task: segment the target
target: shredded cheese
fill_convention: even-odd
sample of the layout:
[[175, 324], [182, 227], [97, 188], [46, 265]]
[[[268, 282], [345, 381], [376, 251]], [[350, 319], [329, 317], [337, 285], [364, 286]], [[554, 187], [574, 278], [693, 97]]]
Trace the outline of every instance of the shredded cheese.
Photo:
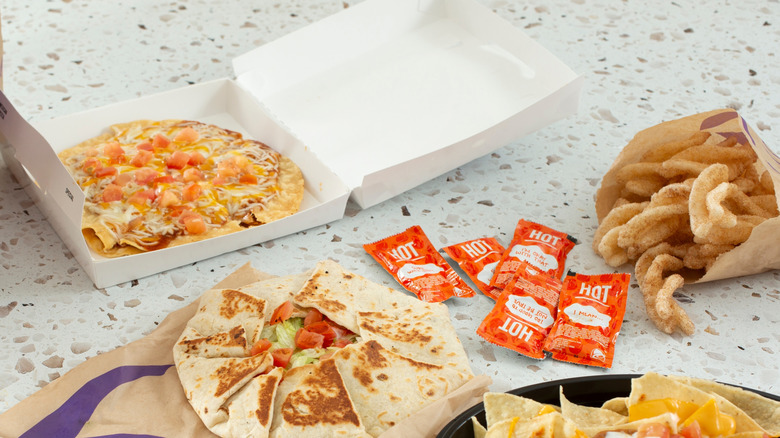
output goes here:
[[[242, 138], [241, 134], [199, 122], [182, 121], [173, 123], [153, 122], [147, 125], [134, 125], [119, 132], [105, 142], [91, 149], [87, 148], [65, 160], [66, 166], [86, 195], [85, 209], [98, 217], [100, 222], [112, 235], [117, 242], [129, 242], [137, 246], [149, 248], [165, 246], [171, 238], [189, 232], [181, 214], [198, 213], [208, 229], [219, 227], [230, 221], [252, 223], [252, 209], [262, 209], [278, 192], [279, 154], [260, 142]], [[134, 160], [138, 155], [147, 154], [157, 135], [162, 135], [171, 142], [165, 147], [153, 148], [153, 155], [147, 162]], [[195, 141], [177, 141], [176, 137], [184, 128], [193, 128], [199, 136]], [[109, 200], [103, 196], [110, 184], [121, 186], [121, 198]], [[173, 163], [173, 154], [180, 151], [186, 153], [190, 160], [183, 163]], [[193, 162], [192, 157], [199, 154], [203, 162]], [[115, 142], [121, 146], [121, 152], [116, 152]], [[189, 169], [194, 169], [193, 174], [183, 174]], [[200, 188], [192, 188], [191, 184], [198, 184]], [[187, 201], [197, 192], [196, 198]], [[188, 187], [195, 190], [188, 193]]]

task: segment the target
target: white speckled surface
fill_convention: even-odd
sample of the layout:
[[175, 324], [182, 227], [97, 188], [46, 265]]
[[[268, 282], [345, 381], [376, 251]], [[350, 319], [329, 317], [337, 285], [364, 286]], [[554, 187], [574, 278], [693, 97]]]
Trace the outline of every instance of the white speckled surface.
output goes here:
[[[88, 358], [145, 336], [170, 312], [198, 297], [204, 289], [246, 262], [275, 275], [299, 272], [328, 256], [361, 275], [395, 287], [394, 280], [362, 249], [362, 245], [419, 223], [438, 247], [482, 236], [495, 236], [506, 245], [519, 218], [527, 218], [570, 233], [584, 241], [571, 252], [567, 267], [589, 274], [612, 271], [590, 250], [590, 238], [597, 224], [592, 200], [600, 178], [623, 145], [639, 130], [668, 119], [722, 107], [735, 107], [774, 151], [780, 151], [780, 9], [779, 1], [642, 2], [609, 0], [479, 0], [550, 49], [587, 80], [578, 113], [368, 210], [351, 205], [341, 221], [122, 285], [96, 290], [45, 219], [12, 177], [4, 163], [0, 163], [0, 411], [4, 411]], [[358, 0], [140, 1], [97, 2], [84, 0], [38, 1], [5, 0], [0, 7], [4, 45], [4, 90], [24, 116], [41, 120], [159, 91], [231, 75], [231, 58], [353, 4]], [[493, 303], [486, 296], [448, 301], [452, 319], [477, 371], [492, 376], [497, 391], [560, 378], [603, 373], [681, 373], [735, 383], [780, 394], [780, 272], [773, 272], [684, 288], [683, 305], [698, 326], [694, 337], [668, 336], [659, 332], [646, 318], [638, 289], [634, 283], [612, 370], [529, 359], [483, 342], [474, 331]]]

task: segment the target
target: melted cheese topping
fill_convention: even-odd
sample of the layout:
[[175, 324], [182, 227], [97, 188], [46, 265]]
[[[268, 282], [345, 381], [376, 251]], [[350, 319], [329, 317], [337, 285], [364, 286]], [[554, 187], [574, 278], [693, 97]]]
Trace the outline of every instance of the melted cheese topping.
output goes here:
[[67, 158], [64, 163], [86, 195], [85, 210], [96, 215], [100, 223], [112, 233], [117, 242], [130, 243], [148, 249], [163, 247], [175, 236], [185, 234], [200, 234], [231, 221], [249, 224], [256, 222], [251, 214], [253, 209], [262, 207], [278, 193], [279, 154], [260, 142], [242, 138], [241, 134], [210, 125], [191, 121], [129, 125], [103, 143]]

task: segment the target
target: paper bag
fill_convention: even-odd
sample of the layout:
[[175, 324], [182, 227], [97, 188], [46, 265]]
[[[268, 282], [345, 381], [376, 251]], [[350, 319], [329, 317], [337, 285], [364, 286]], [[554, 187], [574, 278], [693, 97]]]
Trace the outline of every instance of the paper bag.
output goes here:
[[[767, 169], [772, 179], [775, 188], [780, 187], [780, 157], [773, 153], [739, 114], [733, 109], [720, 109], [662, 123], [639, 132], [620, 153], [604, 177], [596, 196], [596, 211], [600, 223], [620, 196], [621, 186], [616, 179], [616, 173], [627, 164], [637, 162], [644, 153], [657, 146], [669, 142], [687, 139], [697, 131], [707, 131], [719, 134], [725, 137], [737, 136], [739, 142], [749, 144], [757, 154], [760, 165]], [[690, 282], [704, 282], [753, 274], [780, 268], [780, 216], [765, 221], [754, 228], [748, 240], [731, 250], [719, 256], [707, 272], [685, 279]]]
[[[178, 437], [211, 438], [215, 437], [203, 424], [186, 399], [173, 362], [172, 349], [186, 324], [197, 310], [198, 300], [168, 315], [152, 333], [141, 339], [107, 353], [91, 358], [0, 415], [0, 437], [63, 438], [113, 436]], [[381, 438], [396, 438], [414, 436], [433, 436], [454, 417], [466, 409], [482, 401], [482, 396], [491, 382], [487, 376], [476, 376], [460, 388], [408, 418], [382, 434]], [[215, 288], [235, 288], [271, 277], [247, 265], [240, 268], [215, 286]]]

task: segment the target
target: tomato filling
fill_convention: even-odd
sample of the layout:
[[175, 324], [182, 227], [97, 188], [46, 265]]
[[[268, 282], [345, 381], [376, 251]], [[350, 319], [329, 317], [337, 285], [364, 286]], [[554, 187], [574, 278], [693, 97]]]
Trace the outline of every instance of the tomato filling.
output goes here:
[[252, 346], [250, 354], [254, 355], [269, 351], [272, 355], [275, 367], [281, 367], [289, 369], [326, 359], [338, 350], [359, 340], [358, 335], [331, 320], [316, 309], [299, 309], [290, 301], [286, 301], [273, 310], [271, 317], [261, 333], [261, 339]]

